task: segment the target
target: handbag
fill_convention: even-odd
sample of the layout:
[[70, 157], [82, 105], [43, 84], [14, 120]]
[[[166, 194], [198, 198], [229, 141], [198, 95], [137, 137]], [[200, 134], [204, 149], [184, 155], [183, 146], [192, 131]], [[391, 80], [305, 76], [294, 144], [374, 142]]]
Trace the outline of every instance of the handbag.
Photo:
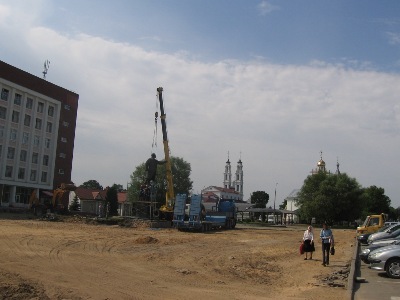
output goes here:
[[304, 254], [304, 245], [302, 242], [300, 245], [299, 251], [301, 255]]
[[335, 254], [335, 249], [333, 245], [330, 250], [330, 254], [333, 255]]

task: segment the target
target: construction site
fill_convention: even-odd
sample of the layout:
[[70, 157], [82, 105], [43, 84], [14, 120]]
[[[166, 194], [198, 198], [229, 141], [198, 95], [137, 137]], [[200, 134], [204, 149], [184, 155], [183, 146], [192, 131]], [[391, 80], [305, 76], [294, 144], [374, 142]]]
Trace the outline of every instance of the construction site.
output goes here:
[[[334, 229], [336, 254], [331, 258], [331, 264], [327, 267], [321, 266], [321, 243], [316, 241], [316, 251], [312, 260], [303, 260], [303, 256], [299, 254], [299, 247], [306, 226], [268, 227], [252, 227], [239, 224], [233, 230], [216, 230], [205, 233], [188, 232], [175, 229], [150, 229], [148, 223], [136, 221], [129, 224], [109, 226], [94, 224], [80, 217], [67, 217], [57, 222], [45, 221], [34, 219], [25, 219], [15, 214], [1, 213], [0, 219], [0, 299], [175, 299], [179, 298], [204, 299], [343, 299], [347, 297], [347, 277], [354, 246], [354, 229]], [[317, 235], [320, 228], [315, 228]]]
[[[202, 299], [344, 299], [348, 294], [347, 285], [351, 259], [354, 251], [355, 233], [353, 229], [334, 229], [336, 253], [328, 267], [321, 266], [320, 244], [316, 243], [317, 251], [312, 260], [304, 260], [298, 252], [306, 225], [276, 225], [275, 213], [270, 225], [259, 226], [244, 223], [237, 218], [238, 210], [233, 199], [219, 198], [212, 207], [205, 208], [201, 195], [175, 194], [162, 95], [163, 88], [158, 88], [163, 139], [164, 160], [160, 162], [153, 155], [146, 163], [146, 177], [140, 188], [139, 204], [141, 217], [120, 217], [118, 222], [102, 222], [106, 217], [81, 214], [59, 214], [69, 206], [67, 195], [77, 189], [73, 183], [64, 183], [52, 191], [47, 191], [48, 199], [39, 199], [39, 191], [34, 189], [30, 197], [28, 213], [0, 212], [0, 299], [175, 299], [179, 298]], [[165, 184], [165, 199], [157, 199], [155, 175], [159, 163], [166, 164]]]

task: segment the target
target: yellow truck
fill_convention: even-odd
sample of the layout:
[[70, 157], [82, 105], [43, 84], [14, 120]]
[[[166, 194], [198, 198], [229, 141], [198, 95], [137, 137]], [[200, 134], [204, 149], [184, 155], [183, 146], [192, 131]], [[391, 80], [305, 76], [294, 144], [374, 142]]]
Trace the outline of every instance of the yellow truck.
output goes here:
[[367, 217], [362, 226], [357, 227], [357, 236], [368, 234], [371, 234], [376, 232], [385, 225], [386, 220], [388, 219], [388, 215], [383, 213], [382, 213], [378, 215], [373, 215], [367, 216]]

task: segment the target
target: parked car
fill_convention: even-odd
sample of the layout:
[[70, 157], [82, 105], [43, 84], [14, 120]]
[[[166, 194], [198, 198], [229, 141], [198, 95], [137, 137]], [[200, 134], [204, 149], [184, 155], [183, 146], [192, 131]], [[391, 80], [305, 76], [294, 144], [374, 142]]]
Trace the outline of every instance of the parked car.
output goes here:
[[389, 246], [382, 247], [373, 251], [369, 254], [368, 259], [370, 262], [370, 268], [376, 270], [381, 271], [385, 271], [388, 276], [396, 279], [400, 279], [400, 245], [391, 245]]
[[385, 222], [384, 225], [387, 226], [385, 225], [390, 226], [400, 224], [400, 222], [396, 221], [387, 221], [389, 222]]
[[368, 244], [370, 244], [374, 241], [387, 238], [393, 238], [398, 236], [399, 234], [400, 236], [400, 224], [395, 224], [397, 225], [393, 225], [381, 232], [374, 233], [369, 236], [368, 239]]
[[[366, 233], [362, 234], [358, 236], [357, 237], [358, 242], [360, 242], [362, 244], [368, 244], [368, 237], [373, 233]], [[378, 232], [382, 232], [390, 227], [392, 225], [385, 225], [385, 226], [379, 229]]]
[[369, 258], [368, 257], [371, 252], [379, 248], [384, 247], [391, 245], [400, 245], [400, 239], [382, 239], [384, 240], [380, 240], [373, 243], [366, 248], [361, 251], [359, 255], [359, 256], [361, 260], [362, 261], [367, 264], [370, 264]]

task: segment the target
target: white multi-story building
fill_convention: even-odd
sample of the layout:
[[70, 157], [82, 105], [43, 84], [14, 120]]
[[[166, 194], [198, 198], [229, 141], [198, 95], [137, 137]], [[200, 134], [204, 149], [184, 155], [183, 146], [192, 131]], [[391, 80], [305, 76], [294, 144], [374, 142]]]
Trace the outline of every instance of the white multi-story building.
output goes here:
[[0, 61], [0, 196], [0, 206], [24, 207], [28, 205], [29, 197], [34, 191], [39, 199], [41, 192], [54, 190], [63, 183], [70, 183], [71, 177], [76, 121], [79, 95], [19, 69]]

